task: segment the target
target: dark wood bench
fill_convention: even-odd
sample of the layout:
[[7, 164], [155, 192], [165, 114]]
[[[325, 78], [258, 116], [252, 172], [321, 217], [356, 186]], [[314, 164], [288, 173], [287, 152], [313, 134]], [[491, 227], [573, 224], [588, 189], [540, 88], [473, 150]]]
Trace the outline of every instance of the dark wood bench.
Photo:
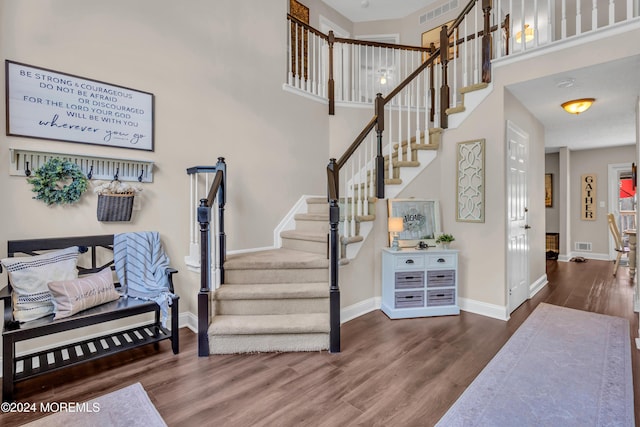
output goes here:
[[[54, 320], [52, 314], [42, 318], [21, 323], [14, 321], [11, 293], [11, 283], [0, 291], [0, 298], [4, 303], [3, 352], [3, 401], [13, 401], [16, 383], [47, 373], [152, 343], [157, 347], [160, 341], [171, 339], [173, 354], [179, 353], [178, 326], [178, 296], [174, 296], [170, 310], [170, 330], [162, 326], [160, 315], [160, 307], [154, 302], [131, 298], [123, 298], [81, 311], [70, 317]], [[78, 273], [79, 277], [109, 268], [113, 269], [113, 235], [97, 235], [76, 237], [18, 240], [8, 241], [8, 256], [12, 257], [17, 254], [36, 255], [42, 252], [79, 246], [85, 253], [78, 263]], [[16, 343], [61, 332], [85, 327], [150, 312], [155, 313], [155, 317], [144, 324], [90, 339], [80, 339], [73, 343], [16, 357]], [[166, 270], [170, 286], [170, 291], [174, 293], [172, 276], [178, 271], [170, 268]], [[90, 259], [90, 267], [80, 265]], [[121, 285], [115, 282], [116, 289]]]

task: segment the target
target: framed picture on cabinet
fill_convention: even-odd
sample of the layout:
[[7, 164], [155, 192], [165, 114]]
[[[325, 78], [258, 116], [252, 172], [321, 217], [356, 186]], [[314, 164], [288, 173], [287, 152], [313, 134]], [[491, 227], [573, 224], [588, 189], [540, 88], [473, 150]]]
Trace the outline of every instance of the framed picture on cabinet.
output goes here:
[[[407, 199], [388, 199], [388, 212], [389, 218], [402, 218], [402, 231], [398, 232], [398, 242], [400, 247], [416, 247], [420, 242], [424, 242], [430, 246], [435, 246], [435, 241], [437, 237], [441, 232], [440, 208], [438, 200], [416, 199], [411, 198]], [[393, 240], [393, 233], [389, 232], [389, 245]]]

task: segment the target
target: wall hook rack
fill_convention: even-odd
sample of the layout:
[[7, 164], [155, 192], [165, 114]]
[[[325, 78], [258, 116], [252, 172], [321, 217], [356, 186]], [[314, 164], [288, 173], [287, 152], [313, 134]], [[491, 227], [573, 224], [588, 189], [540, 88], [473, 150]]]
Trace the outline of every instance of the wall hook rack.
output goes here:
[[153, 182], [153, 169], [154, 163], [149, 161], [106, 157], [90, 156], [83, 155], [18, 149], [10, 148], [10, 159], [9, 174], [13, 176], [28, 176], [48, 160], [55, 157], [62, 158], [77, 164], [89, 179], [111, 180], [115, 178], [121, 181]]

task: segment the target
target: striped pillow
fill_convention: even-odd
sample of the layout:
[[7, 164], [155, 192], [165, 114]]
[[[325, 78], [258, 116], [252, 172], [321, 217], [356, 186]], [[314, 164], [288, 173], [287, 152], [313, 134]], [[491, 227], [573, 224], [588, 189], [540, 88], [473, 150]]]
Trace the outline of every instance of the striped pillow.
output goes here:
[[50, 292], [47, 286], [48, 281], [67, 280], [77, 278], [77, 263], [79, 252], [79, 247], [75, 246], [70, 248], [49, 252], [42, 255], [6, 258], [1, 260], [2, 265], [7, 269], [12, 288], [13, 310], [14, 321], [24, 322], [47, 316], [52, 313], [54, 309]]
[[108, 267], [98, 273], [71, 280], [49, 282], [48, 286], [53, 298], [54, 309], [55, 315], [54, 320], [71, 316], [83, 310], [108, 302], [119, 299], [120, 295], [115, 289], [112, 272]]

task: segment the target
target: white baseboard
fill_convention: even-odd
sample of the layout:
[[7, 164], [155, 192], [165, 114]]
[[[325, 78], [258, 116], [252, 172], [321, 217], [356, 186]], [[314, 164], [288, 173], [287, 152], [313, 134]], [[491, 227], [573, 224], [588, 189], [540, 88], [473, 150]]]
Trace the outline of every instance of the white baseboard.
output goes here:
[[355, 304], [345, 307], [341, 309], [341, 324], [345, 323], [358, 317], [370, 312], [381, 308], [381, 297], [373, 297]]
[[529, 290], [529, 298], [531, 298], [537, 294], [548, 282], [548, 279], [546, 273], [530, 285]]
[[510, 318], [507, 307], [464, 298], [458, 298], [459, 305], [461, 310], [505, 321]]
[[583, 252], [577, 251], [573, 251], [570, 255], [569, 260], [574, 257], [582, 257], [586, 259], [592, 259], [597, 260], [610, 261], [611, 259], [609, 255], [610, 254], [605, 253]]

